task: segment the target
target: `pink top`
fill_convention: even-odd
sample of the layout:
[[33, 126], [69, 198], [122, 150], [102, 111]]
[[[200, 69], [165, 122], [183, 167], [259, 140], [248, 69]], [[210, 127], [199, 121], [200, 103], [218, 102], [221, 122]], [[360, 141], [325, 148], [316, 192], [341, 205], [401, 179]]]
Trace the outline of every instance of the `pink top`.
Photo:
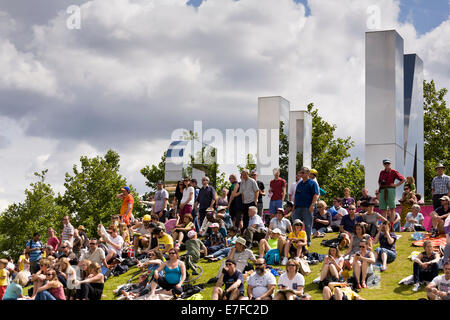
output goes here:
[[58, 246], [59, 242], [58, 238], [55, 236], [54, 236], [49, 239], [48, 238], [47, 244], [52, 246], [55, 251], [56, 251]]
[[50, 288], [49, 291], [57, 300], [66, 300], [66, 299], [63, 286], [55, 288]]

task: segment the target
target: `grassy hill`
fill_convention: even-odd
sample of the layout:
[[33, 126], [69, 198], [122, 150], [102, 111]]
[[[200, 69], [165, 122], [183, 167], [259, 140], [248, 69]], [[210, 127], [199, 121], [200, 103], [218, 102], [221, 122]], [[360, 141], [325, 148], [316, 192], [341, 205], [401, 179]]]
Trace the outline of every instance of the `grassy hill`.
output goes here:
[[[408, 257], [412, 251], [419, 251], [422, 249], [412, 246], [411, 233], [398, 233], [403, 236], [397, 240], [396, 248], [397, 250], [397, 257], [395, 261], [388, 265], [387, 271], [381, 273], [381, 282], [378, 287], [361, 289], [359, 293], [362, 297], [368, 300], [416, 300], [420, 298], [426, 298], [426, 294], [423, 287], [416, 293], [412, 291], [412, 286], [399, 285], [398, 282], [405, 277], [412, 274], [413, 270], [413, 262]], [[206, 284], [209, 279], [216, 276], [220, 267], [221, 261], [209, 263], [202, 259], [198, 262], [202, 267], [204, 271], [202, 275], [195, 283], [205, 283], [205, 288], [201, 293], [205, 300], [210, 300], [214, 284]], [[126, 273], [118, 277], [114, 277], [107, 280], [105, 284], [104, 295], [103, 300], [113, 300], [114, 296], [113, 292], [118, 286], [127, 282], [131, 275], [137, 268], [133, 267]], [[311, 274], [306, 277], [305, 291], [311, 295], [313, 300], [322, 300], [322, 294], [317, 285], [311, 282], [320, 275], [321, 263], [315, 265], [311, 265]], [[327, 254], [328, 248], [320, 245], [322, 238], [312, 239], [312, 243], [310, 248], [310, 252], [316, 252], [322, 254]], [[336, 233], [326, 234], [325, 239], [330, 239], [336, 237]], [[285, 266], [279, 266], [284, 270]], [[253, 252], [257, 253], [255, 248]]]

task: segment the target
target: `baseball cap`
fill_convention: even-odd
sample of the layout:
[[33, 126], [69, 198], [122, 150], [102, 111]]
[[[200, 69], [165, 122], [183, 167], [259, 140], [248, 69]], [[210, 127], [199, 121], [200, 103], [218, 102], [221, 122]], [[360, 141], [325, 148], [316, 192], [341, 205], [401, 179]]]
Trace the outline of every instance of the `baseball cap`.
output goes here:
[[196, 231], [192, 230], [190, 230], [187, 234], [188, 238], [192, 238], [196, 235]]
[[219, 224], [217, 223], [213, 223], [212, 225], [211, 223], [211, 228], [219, 228]]
[[147, 214], [145, 216], [144, 214], [143, 221], [151, 221], [151, 216]]
[[384, 159], [383, 162], [383, 164], [389, 163], [390, 165], [391, 161], [391, 160], [387, 158], [388, 159]]
[[293, 225], [297, 225], [298, 224], [303, 225], [302, 221], [300, 219], [296, 219], [295, 221], [294, 219]]
[[214, 208], [210, 207], [206, 209], [205, 212], [214, 212], [215, 211]]
[[219, 206], [217, 209], [218, 212], [224, 210], [226, 210], [227, 207], [225, 206]]
[[130, 192], [130, 188], [126, 186], [125, 186], [121, 188], [121, 190], [125, 190], [129, 193]]
[[444, 201], [450, 201], [450, 197], [448, 196], [444, 196], [439, 199], [439, 200]]
[[277, 207], [276, 212], [282, 212], [284, 215], [284, 209], [282, 208], [278, 208]]
[[159, 184], [163, 184], [163, 182], [164, 181], [160, 180], [156, 183]]

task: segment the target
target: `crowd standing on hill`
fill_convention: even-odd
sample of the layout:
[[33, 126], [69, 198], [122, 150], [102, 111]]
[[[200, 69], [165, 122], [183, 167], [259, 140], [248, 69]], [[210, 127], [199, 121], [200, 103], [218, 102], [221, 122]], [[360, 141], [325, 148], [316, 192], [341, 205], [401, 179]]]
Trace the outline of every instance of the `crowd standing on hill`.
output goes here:
[[[240, 179], [234, 174], [229, 175], [230, 186], [217, 193], [205, 175], [199, 188], [195, 179], [185, 178], [178, 183], [172, 200], [162, 181], [157, 182], [157, 190], [148, 201], [140, 202], [152, 208], [152, 212], [141, 218], [133, 217], [134, 198], [127, 186], [116, 197], [122, 201], [118, 215], [114, 215], [106, 227], [100, 224], [96, 230], [87, 230], [81, 225], [74, 227], [69, 216], [63, 218], [59, 227], [49, 228], [46, 242], [41, 241], [41, 234], [36, 231], [24, 246], [24, 251], [16, 263], [9, 257], [0, 260], [0, 300], [101, 300], [105, 281], [124, 259], [137, 259], [137, 266], [142, 271], [137, 284], [118, 290], [122, 299], [133, 299], [144, 296], [151, 298], [158, 294], [181, 296], [189, 272], [196, 273], [195, 264], [201, 261], [223, 261], [220, 265], [211, 298], [215, 300], [308, 300], [312, 297], [304, 291], [309, 265], [322, 262], [320, 277], [316, 280], [325, 300], [364, 300], [359, 294], [374, 277], [374, 269], [378, 265], [381, 272], [386, 271], [389, 263], [397, 259], [396, 243], [401, 231], [417, 232], [425, 230], [420, 205], [421, 195], [417, 194], [414, 178], [404, 177], [391, 167], [391, 160], [385, 159], [379, 177], [379, 187], [372, 197], [364, 187], [360, 199], [354, 199], [349, 188], [343, 189], [343, 196], [334, 198], [331, 208], [320, 197], [326, 191], [319, 187], [320, 174], [315, 170], [303, 166], [296, 176], [296, 182], [288, 186], [276, 168], [269, 186], [258, 180], [256, 171], [241, 170]], [[418, 291], [423, 284], [430, 300], [446, 300], [450, 299], [450, 218], [449, 214], [450, 178], [444, 174], [444, 166], [440, 164], [436, 167], [437, 174], [432, 183], [433, 203], [431, 238], [445, 234], [447, 244], [438, 250], [432, 241], [424, 241], [423, 252], [413, 258], [412, 278], [413, 291]], [[311, 238], [320, 238], [331, 232], [337, 232], [337, 238], [323, 244], [330, 247], [327, 255], [318, 255], [311, 243]], [[395, 189], [404, 184], [404, 191], [399, 202], [402, 207], [401, 214], [396, 213]], [[262, 211], [263, 197], [270, 197], [268, 214]], [[27, 287], [29, 291], [24, 296], [23, 289]], [[377, 205], [382, 212], [373, 211]], [[286, 269], [274, 268], [279, 264]], [[439, 276], [440, 268], [445, 272]]]

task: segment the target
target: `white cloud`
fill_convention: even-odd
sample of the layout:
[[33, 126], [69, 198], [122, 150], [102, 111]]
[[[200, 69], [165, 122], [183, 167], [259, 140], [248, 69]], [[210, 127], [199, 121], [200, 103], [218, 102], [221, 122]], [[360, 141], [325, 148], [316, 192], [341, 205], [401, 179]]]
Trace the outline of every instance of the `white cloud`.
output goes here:
[[185, 5], [185, 0], [92, 0], [81, 5], [81, 30], [66, 29], [67, 13], [63, 9], [45, 25], [34, 25], [32, 40], [25, 49], [16, 47], [9, 35], [21, 27], [8, 15], [14, 30], [0, 33], [0, 100], [0, 111], [10, 129], [0, 131], [1, 164], [0, 179], [15, 186], [1, 195], [14, 202], [23, 197], [23, 189], [29, 184], [33, 172], [49, 167], [49, 180], [58, 190], [63, 190], [64, 173], [84, 155], [104, 154], [110, 147], [121, 154], [121, 172], [141, 193], [146, 191], [139, 169], [148, 164], [157, 163], [168, 144], [172, 129], [183, 127], [191, 130], [194, 120], [203, 120], [204, 128], [256, 128], [257, 96], [281, 95], [291, 101], [292, 109], [303, 109], [312, 101], [325, 119], [337, 125], [339, 136], [352, 136], [359, 146], [353, 153], [360, 155], [364, 137], [364, 43], [367, 21], [367, 7], [375, 4], [381, 8], [381, 29], [397, 29], [404, 38], [406, 52], [415, 51], [424, 59], [427, 79], [435, 78], [440, 86], [450, 87], [448, 59], [450, 29], [448, 21], [429, 33], [418, 38], [413, 25], [398, 23], [399, 2], [392, 0], [310, 0], [311, 16], [306, 17], [303, 5], [287, 0], [204, 1], [198, 9]]

